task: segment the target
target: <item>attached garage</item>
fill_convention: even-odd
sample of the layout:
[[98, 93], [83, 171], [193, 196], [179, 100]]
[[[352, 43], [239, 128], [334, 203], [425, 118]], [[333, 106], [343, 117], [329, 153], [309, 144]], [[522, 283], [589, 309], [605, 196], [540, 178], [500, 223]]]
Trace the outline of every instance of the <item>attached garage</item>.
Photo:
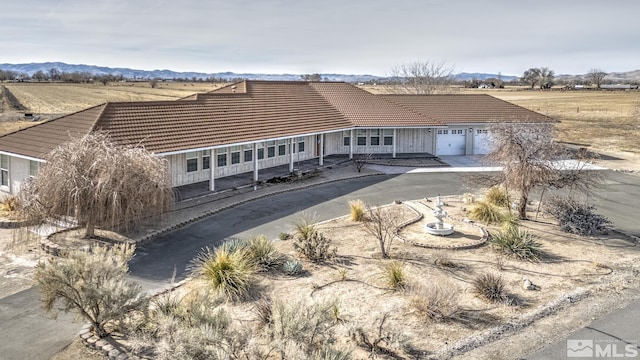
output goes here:
[[489, 130], [485, 129], [476, 129], [474, 134], [473, 145], [473, 154], [476, 155], [487, 154], [491, 152], [491, 146]]
[[436, 139], [436, 155], [465, 155], [466, 145], [466, 129], [438, 129]]

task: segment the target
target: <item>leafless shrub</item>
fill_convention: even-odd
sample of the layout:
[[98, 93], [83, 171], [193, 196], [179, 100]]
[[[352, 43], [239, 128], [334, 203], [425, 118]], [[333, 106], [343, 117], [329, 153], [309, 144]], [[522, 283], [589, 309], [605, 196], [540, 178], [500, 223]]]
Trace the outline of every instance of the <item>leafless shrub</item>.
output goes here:
[[589, 236], [607, 231], [611, 223], [609, 219], [602, 215], [595, 212], [595, 206], [580, 203], [573, 199], [568, 197], [554, 197], [547, 202], [545, 207], [547, 212], [553, 216], [558, 220], [558, 224], [563, 231], [584, 236]]
[[401, 333], [385, 328], [385, 324], [389, 316], [389, 313], [383, 313], [368, 329], [361, 326], [350, 329], [349, 334], [352, 341], [358, 346], [370, 352], [372, 358], [382, 354], [398, 358], [397, 353], [407, 346], [406, 339]]
[[167, 168], [167, 161], [139, 147], [116, 145], [105, 133], [95, 133], [61, 145], [46, 156], [46, 162], [36, 177], [24, 185], [19, 195], [21, 217], [31, 223], [40, 223], [66, 216], [75, 218], [81, 226], [86, 228], [85, 238], [93, 237], [95, 226], [108, 226], [112, 228], [127, 228], [139, 224], [143, 218], [165, 212], [173, 204], [173, 192]]
[[416, 94], [420, 95], [431, 94], [445, 91], [452, 82], [454, 77], [455, 67], [447, 65], [444, 61], [438, 62], [426, 60], [427, 61], [416, 61], [393, 67], [390, 71], [388, 77], [389, 79], [387, 88], [389, 92], [399, 94]]
[[360, 173], [368, 161], [372, 159], [372, 154], [368, 154], [364, 155], [365, 154], [362, 154], [354, 156], [353, 162], [355, 167], [358, 172], [359, 173]]
[[397, 235], [397, 231], [402, 219], [399, 216], [391, 207], [375, 207], [367, 206], [367, 216], [368, 220], [364, 224], [365, 231], [376, 239], [379, 244], [381, 253], [383, 258], [389, 258], [392, 244]]

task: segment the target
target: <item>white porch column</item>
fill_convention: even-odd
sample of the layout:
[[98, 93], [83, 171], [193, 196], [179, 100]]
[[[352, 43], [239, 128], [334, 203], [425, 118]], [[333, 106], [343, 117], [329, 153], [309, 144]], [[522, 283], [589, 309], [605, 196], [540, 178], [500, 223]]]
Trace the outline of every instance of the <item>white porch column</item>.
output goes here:
[[396, 145], [397, 141], [396, 136], [397, 138], [397, 132], [395, 128], [393, 130], [393, 137], [392, 141], [393, 149], [393, 153], [392, 157], [395, 158], [396, 158]]
[[320, 134], [319, 159], [319, 166], [323, 166], [324, 161], [323, 156], [324, 158], [324, 134]]
[[253, 151], [252, 149], [253, 155], [253, 181], [256, 182], [258, 181], [258, 144], [257, 142], [253, 144]]
[[291, 138], [289, 140], [289, 172], [292, 173], [293, 173], [294, 169], [294, 159], [293, 155], [294, 151], [294, 140], [295, 139]]
[[217, 158], [215, 149], [211, 148], [210, 152], [211, 152], [210, 174], [210, 178], [209, 187], [210, 191], [215, 191], [215, 171], [217, 164]]
[[353, 159], [354, 149], [354, 138], [355, 130], [351, 129], [353, 130], [350, 130], [350, 146], [349, 155], [349, 159]]

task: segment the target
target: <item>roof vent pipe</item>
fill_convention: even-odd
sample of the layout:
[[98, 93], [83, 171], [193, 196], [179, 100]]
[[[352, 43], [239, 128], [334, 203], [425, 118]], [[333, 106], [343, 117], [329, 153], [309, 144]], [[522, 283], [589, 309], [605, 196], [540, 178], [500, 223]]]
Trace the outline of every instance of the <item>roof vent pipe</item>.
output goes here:
[[235, 93], [236, 91], [236, 85], [234, 85], [230, 88], [232, 89], [232, 93]]

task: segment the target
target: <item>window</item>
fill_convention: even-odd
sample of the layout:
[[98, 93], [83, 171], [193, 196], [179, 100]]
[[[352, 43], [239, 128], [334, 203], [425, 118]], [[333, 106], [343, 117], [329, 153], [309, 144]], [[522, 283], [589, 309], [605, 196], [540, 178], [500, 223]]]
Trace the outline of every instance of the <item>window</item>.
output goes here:
[[297, 139], [298, 143], [298, 152], [304, 152], [305, 150], [305, 138], [303, 137], [301, 137]]
[[451, 134], [459, 134], [459, 135], [463, 134], [463, 129], [453, 129], [455, 130], [451, 130]]
[[210, 169], [211, 159], [211, 150], [206, 150], [202, 151], [202, 168], [206, 170], [206, 169]]
[[244, 162], [251, 162], [253, 159], [253, 150], [249, 149], [250, 150], [244, 150]]
[[29, 166], [30, 164], [29, 171], [29, 176], [31, 177], [35, 177], [37, 174], [39, 170], [39, 162], [31, 160], [30, 159]]
[[439, 129], [438, 131], [437, 129], [437, 134], [440, 135], [444, 135], [448, 134], [448, 130]]
[[386, 145], [393, 145], [393, 130], [391, 129], [386, 129], [384, 130], [383, 131], [383, 144]]
[[258, 160], [264, 159], [264, 148], [259, 148], [257, 152]]
[[283, 140], [279, 140], [278, 153], [279, 157], [280, 156], [286, 155], [286, 140], [282, 139]]
[[378, 129], [372, 129], [374, 130], [370, 130], [370, 145], [371, 145], [375, 146], [380, 145], [380, 130]]
[[357, 145], [360, 146], [366, 146], [366, 139], [367, 131], [365, 130], [357, 130]]
[[477, 134], [488, 134], [488, 130], [486, 129], [478, 129], [476, 130]]
[[3, 186], [8, 186], [9, 184], [9, 160], [8, 155], [2, 154], [0, 156], [0, 185]]
[[346, 146], [350, 146], [351, 135], [351, 131], [347, 130], [348, 131], [343, 131], [343, 145]]
[[217, 165], [218, 167], [222, 167], [227, 165], [227, 153], [217, 154]]
[[193, 172], [198, 171], [198, 152], [188, 152], [186, 155], [187, 168], [187, 172]]
[[240, 152], [238, 151], [231, 153], [231, 164], [239, 164], [240, 162]]
[[270, 158], [275, 157], [275, 141], [268, 141], [267, 144], [267, 156]]

